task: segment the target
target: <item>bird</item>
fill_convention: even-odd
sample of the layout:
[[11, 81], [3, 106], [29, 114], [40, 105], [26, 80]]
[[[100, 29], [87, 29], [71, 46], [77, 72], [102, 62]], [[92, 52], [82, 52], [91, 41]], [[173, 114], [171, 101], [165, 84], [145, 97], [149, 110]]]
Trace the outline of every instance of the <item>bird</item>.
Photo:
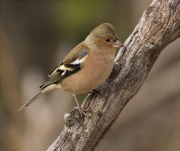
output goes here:
[[41, 95], [53, 90], [58, 89], [62, 89], [71, 93], [76, 101], [77, 107], [76, 107], [79, 111], [81, 115], [86, 115], [86, 110], [81, 107], [76, 97], [77, 94], [79, 94], [91, 92], [108, 78], [113, 68], [116, 52], [119, 48], [124, 46], [119, 40], [118, 36], [114, 28], [111, 24], [107, 23], [102, 23], [91, 31], [89, 35], [85, 39], [85, 40], [80, 43], [68, 53], [61, 63], [60, 63], [49, 73], [47, 82], [41, 85], [38, 93], [31, 99], [24, 104], [19, 110], [20, 111], [25, 107], [27, 107], [40, 97]]

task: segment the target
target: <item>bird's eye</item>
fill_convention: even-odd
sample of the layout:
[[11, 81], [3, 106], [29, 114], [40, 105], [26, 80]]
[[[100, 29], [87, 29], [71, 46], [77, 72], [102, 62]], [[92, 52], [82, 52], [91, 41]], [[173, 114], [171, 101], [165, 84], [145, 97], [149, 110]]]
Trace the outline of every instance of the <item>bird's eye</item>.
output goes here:
[[110, 42], [110, 39], [108, 38], [105, 39], [106, 42]]

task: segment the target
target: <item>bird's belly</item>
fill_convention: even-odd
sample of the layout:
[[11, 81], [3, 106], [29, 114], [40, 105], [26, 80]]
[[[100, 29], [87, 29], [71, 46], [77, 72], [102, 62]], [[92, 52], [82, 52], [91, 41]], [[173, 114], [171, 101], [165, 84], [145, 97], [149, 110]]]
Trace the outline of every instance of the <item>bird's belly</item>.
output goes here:
[[[112, 64], [107, 67], [108, 66], [101, 66], [99, 69], [97, 66], [88, 68], [80, 71], [68, 77], [62, 81], [61, 86], [63, 89], [74, 94], [78, 94], [85, 93], [89, 92], [94, 89], [106, 80], [109, 76], [112, 70], [113, 64], [112, 62]], [[91, 72], [88, 71], [90, 70]], [[90, 74], [87, 74], [88, 73]]]

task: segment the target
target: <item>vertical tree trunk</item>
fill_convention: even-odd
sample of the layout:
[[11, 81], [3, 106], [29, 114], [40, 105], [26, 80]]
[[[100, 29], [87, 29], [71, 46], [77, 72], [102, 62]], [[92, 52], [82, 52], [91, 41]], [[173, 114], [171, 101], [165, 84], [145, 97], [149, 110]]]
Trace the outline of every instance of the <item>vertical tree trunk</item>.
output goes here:
[[83, 103], [82, 107], [89, 110], [88, 117], [81, 118], [78, 111], [74, 108], [71, 112], [64, 114], [65, 126], [61, 133], [56, 140], [48, 149], [48, 151], [54, 151], [58, 150], [65, 151], [92, 151], [96, 147], [98, 143], [108, 130], [119, 115], [124, 107], [128, 102], [138, 91], [142, 85], [154, 63], [163, 49], [165, 47], [170, 43], [180, 37], [180, 0], [153, 0], [150, 6], [146, 9], [141, 18], [138, 24], [133, 32], [125, 42], [124, 44], [127, 48], [121, 48], [116, 58], [114, 68], [108, 80], [104, 84], [105, 90], [104, 88], [101, 92], [104, 96], [92, 94], [89, 94]]

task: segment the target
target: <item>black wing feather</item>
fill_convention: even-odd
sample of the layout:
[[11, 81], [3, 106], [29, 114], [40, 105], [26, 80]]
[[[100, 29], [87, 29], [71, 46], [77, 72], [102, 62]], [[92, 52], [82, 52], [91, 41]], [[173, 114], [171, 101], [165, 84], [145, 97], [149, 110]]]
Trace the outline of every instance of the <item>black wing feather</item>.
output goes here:
[[[82, 65], [81, 63], [74, 64], [72, 63], [78, 59], [80, 60], [85, 57], [89, 54], [88, 48], [86, 49], [74, 49], [74, 52], [72, 57], [72, 53], [68, 53], [70, 54], [65, 58], [63, 62], [62, 62], [51, 71], [48, 76], [49, 77], [48, 81], [44, 83], [44, 84], [40, 86], [41, 90], [42, 90], [48, 86], [52, 84], [57, 84], [61, 82], [62, 80], [71, 75], [77, 72], [81, 69]], [[62, 70], [61, 66], [64, 66]]]
[[68, 64], [64, 65], [64, 66], [68, 68], [70, 70], [63, 70], [59, 69], [59, 68], [62, 64], [63, 66], [63, 61], [61, 64], [57, 66], [54, 70], [50, 72], [48, 81], [44, 83], [44, 84], [39, 87], [42, 89], [43, 89], [52, 84], [57, 84], [61, 82], [62, 80], [71, 75], [77, 72], [81, 69], [81, 64]]

